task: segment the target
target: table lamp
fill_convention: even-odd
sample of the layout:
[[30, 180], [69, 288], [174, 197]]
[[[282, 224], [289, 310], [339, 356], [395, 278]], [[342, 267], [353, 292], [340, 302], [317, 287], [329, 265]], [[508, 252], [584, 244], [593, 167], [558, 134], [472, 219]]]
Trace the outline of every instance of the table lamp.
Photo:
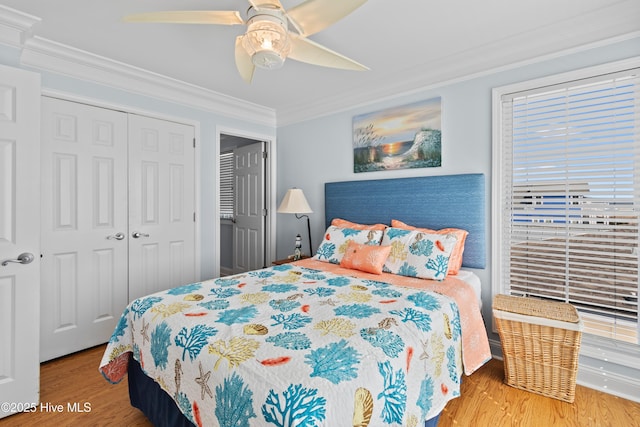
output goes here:
[[304, 214], [313, 213], [306, 199], [302, 190], [298, 188], [291, 188], [286, 193], [277, 211], [279, 213], [290, 213], [294, 214], [298, 220], [306, 216], [307, 220], [307, 226], [310, 252], [309, 253], [311, 257], [313, 255], [311, 239], [310, 224], [309, 216]]

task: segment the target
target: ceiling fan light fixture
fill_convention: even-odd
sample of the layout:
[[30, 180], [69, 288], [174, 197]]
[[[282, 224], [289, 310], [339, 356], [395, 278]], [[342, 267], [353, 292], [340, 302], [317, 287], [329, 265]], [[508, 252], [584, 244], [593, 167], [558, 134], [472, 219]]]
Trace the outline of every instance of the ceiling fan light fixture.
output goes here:
[[247, 31], [242, 41], [243, 46], [251, 58], [254, 65], [261, 68], [272, 69], [276, 69], [282, 67], [286, 58], [289, 53], [291, 48], [287, 29], [285, 25], [284, 16], [277, 10], [262, 11], [249, 18]]
[[248, 0], [249, 6], [244, 20], [238, 11], [212, 10], [185, 10], [142, 13], [125, 16], [125, 22], [230, 25], [246, 25], [246, 33], [235, 36], [234, 53], [236, 67], [242, 79], [250, 84], [256, 68], [275, 69], [282, 67], [287, 58], [297, 61], [320, 66], [349, 70], [367, 70], [369, 68], [306, 38], [332, 25], [368, 1], [366, 0], [299, 0], [301, 3], [286, 12], [280, 0]]

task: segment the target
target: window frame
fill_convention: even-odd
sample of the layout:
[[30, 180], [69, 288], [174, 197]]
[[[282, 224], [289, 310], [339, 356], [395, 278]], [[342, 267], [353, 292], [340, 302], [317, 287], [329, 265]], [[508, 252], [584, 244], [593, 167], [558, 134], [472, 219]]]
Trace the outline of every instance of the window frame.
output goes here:
[[[503, 293], [505, 289], [500, 281], [500, 276], [498, 272], [502, 271], [502, 256], [500, 244], [503, 240], [502, 216], [496, 213], [501, 212], [502, 198], [502, 185], [504, 149], [502, 135], [502, 110], [501, 105], [503, 95], [525, 91], [545, 86], [549, 86], [609, 73], [640, 67], [640, 56], [624, 60], [586, 68], [516, 83], [492, 89], [492, 202], [492, 247], [491, 251], [492, 285], [492, 295]], [[629, 343], [588, 334], [583, 334], [580, 355], [602, 361], [608, 361], [640, 370], [640, 345]], [[495, 324], [492, 331], [496, 332]]]

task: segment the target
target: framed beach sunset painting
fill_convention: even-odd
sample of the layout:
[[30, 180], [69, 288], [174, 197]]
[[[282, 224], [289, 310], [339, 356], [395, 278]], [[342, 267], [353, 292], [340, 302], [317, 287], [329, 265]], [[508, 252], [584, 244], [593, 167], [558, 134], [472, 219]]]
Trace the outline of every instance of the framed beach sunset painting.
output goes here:
[[441, 98], [437, 97], [411, 104], [360, 115], [353, 117], [353, 133], [354, 173], [415, 168], [441, 167]]

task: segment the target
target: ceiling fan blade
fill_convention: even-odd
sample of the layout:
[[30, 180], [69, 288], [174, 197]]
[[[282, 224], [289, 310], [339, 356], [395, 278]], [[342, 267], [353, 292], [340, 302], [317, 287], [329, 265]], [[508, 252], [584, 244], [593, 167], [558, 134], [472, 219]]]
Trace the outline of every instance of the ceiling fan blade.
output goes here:
[[247, 83], [251, 83], [254, 73], [255, 67], [250, 56], [242, 45], [243, 36], [236, 37], [235, 46], [235, 58], [236, 66], [240, 75]]
[[[308, 36], [316, 33], [324, 29], [340, 20], [356, 9], [364, 4], [367, 0], [308, 0], [290, 9], [286, 13], [295, 28], [299, 31], [301, 36]], [[261, 0], [254, 0], [259, 2]]]
[[231, 25], [245, 24], [238, 11], [160, 11], [158, 12], [153, 12], [129, 15], [124, 17], [124, 22], [145, 23], [168, 23], [191, 24], [208, 24]]
[[368, 70], [369, 68], [336, 52], [335, 52], [308, 39], [290, 33], [291, 51], [287, 57], [298, 61], [326, 67], [360, 71]]

